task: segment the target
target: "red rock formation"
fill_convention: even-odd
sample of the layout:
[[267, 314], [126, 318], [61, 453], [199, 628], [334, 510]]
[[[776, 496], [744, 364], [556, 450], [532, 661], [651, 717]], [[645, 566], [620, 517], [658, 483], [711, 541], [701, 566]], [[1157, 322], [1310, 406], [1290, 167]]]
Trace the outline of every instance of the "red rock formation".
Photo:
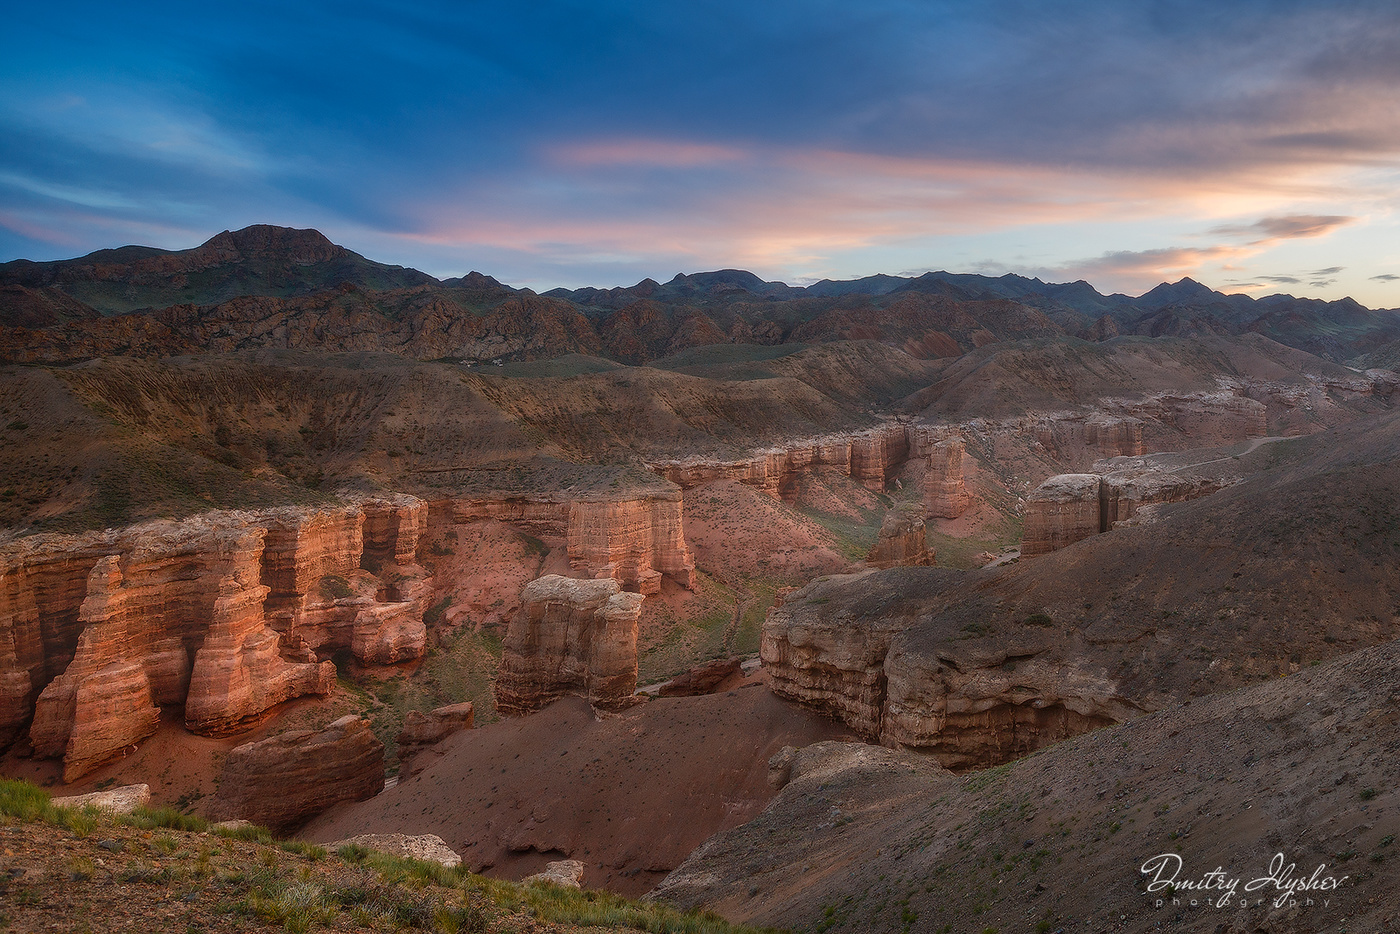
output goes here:
[[969, 496], [966, 488], [963, 469], [964, 443], [961, 438], [947, 438], [932, 445], [929, 455], [928, 467], [924, 477], [924, 507], [927, 516], [952, 519], [962, 516], [969, 504]]
[[[37, 536], [0, 549], [0, 740], [9, 743], [31, 718], [30, 739], [38, 755], [63, 756], [72, 778], [149, 734], [159, 705], [183, 705], [188, 729], [216, 735], [241, 729], [261, 719], [275, 704], [309, 693], [326, 693], [334, 681], [334, 666], [317, 662], [315, 649], [351, 648], [365, 663], [380, 664], [421, 656], [427, 642], [421, 616], [428, 591], [425, 572], [412, 561], [426, 506], [408, 496], [320, 511], [281, 510], [266, 514], [210, 513], [181, 522], [156, 522], [123, 530], [72, 536]], [[369, 556], [362, 549], [365, 515], [372, 515]], [[359, 568], [362, 562], [379, 565], [383, 579]], [[348, 594], [326, 594], [328, 582], [347, 588]]]
[[427, 714], [414, 710], [406, 715], [403, 728], [396, 738], [397, 750], [401, 776], [416, 774], [425, 766], [420, 762], [415, 762], [418, 756], [454, 733], [472, 729], [474, 724], [474, 708], [471, 701], [437, 708]]
[[1066, 644], [1063, 631], [1023, 625], [1005, 628], [996, 636], [976, 636], [981, 627], [939, 615], [944, 592], [961, 581], [956, 573], [910, 568], [833, 577], [812, 583], [769, 612], [763, 628], [762, 656], [774, 693], [834, 715], [866, 737], [886, 745], [912, 747], [934, 754], [947, 768], [987, 767], [1093, 728], [1139, 715], [1143, 711], [1103, 670], [1101, 659], [1087, 659], [1085, 642]]
[[740, 658], [714, 659], [713, 660], [692, 668], [661, 685], [656, 693], [663, 697], [686, 697], [713, 693], [719, 685], [740, 672], [742, 663]]
[[851, 444], [850, 476], [868, 489], [879, 492], [884, 491], [888, 476], [892, 470], [907, 459], [909, 448], [903, 425], [891, 425], [853, 438]]
[[212, 812], [214, 819], [245, 819], [283, 833], [338, 802], [366, 800], [384, 788], [383, 746], [370, 729], [370, 722], [351, 714], [318, 731], [300, 729], [234, 748], [225, 762]]
[[196, 655], [189, 692], [185, 700], [185, 724], [191, 731], [208, 735], [229, 734], [256, 722], [275, 705], [299, 695], [328, 693], [336, 680], [332, 662], [317, 663], [314, 654], [302, 644], [300, 653], [293, 659], [282, 658], [282, 638], [268, 626], [261, 608], [270, 588], [260, 584], [252, 566], [244, 565], [220, 581], [205, 640]]
[[906, 504], [893, 510], [884, 518], [876, 543], [866, 559], [866, 564], [873, 567], [913, 566], [932, 565], [935, 557], [927, 549], [926, 531], [922, 505]]
[[642, 593], [654, 593], [659, 590], [661, 574], [690, 589], [695, 585], [694, 563], [684, 541], [681, 512], [681, 494], [654, 494], [643, 499], [621, 500], [576, 500], [570, 504], [568, 527], [568, 554], [573, 567], [595, 576], [611, 577]]
[[1068, 466], [1085, 467], [1100, 459], [1117, 456], [1137, 456], [1143, 453], [1144, 422], [1139, 418], [1098, 413], [1087, 415], [1075, 413], [1057, 413], [1039, 418], [1036, 428], [1036, 438], [1052, 457]]
[[78, 614], [84, 628], [75, 657], [62, 675], [51, 682], [39, 696], [30, 734], [35, 753], [42, 756], [64, 756], [66, 781], [73, 781], [127, 746], [133, 745], [153, 733], [159, 724], [159, 712], [154, 704], [150, 680], [140, 662], [139, 648], [130, 637], [129, 622], [118, 557], [112, 556], [101, 559], [90, 574], [88, 594]]
[[495, 689], [496, 705], [502, 713], [521, 714], [540, 708], [566, 693], [585, 695], [595, 707], [626, 705], [635, 693], [637, 670], [637, 622], [643, 598], [640, 594], [622, 592], [620, 584], [612, 578], [580, 580], [548, 575], [528, 584], [522, 593], [522, 610], [508, 628]]
[[1101, 526], [1105, 531], [1133, 517], [1142, 506], [1163, 503], [1183, 502], [1213, 493], [1222, 488], [1223, 482], [1216, 478], [1188, 478], [1162, 471], [1126, 469], [1112, 472], [1104, 476], [1101, 491]]
[[834, 435], [754, 452], [749, 458], [738, 460], [716, 460], [700, 458], [652, 463], [651, 468], [684, 489], [717, 480], [728, 480], [756, 487], [774, 496], [790, 496], [796, 491], [797, 479], [816, 466], [831, 466], [873, 490], [883, 490], [890, 474], [910, 457], [909, 433], [902, 424], [889, 424], [866, 432]]
[[1064, 474], [1049, 478], [1027, 497], [1021, 554], [1024, 558], [1054, 551], [1101, 531], [1099, 491], [1102, 478], [1093, 474]]

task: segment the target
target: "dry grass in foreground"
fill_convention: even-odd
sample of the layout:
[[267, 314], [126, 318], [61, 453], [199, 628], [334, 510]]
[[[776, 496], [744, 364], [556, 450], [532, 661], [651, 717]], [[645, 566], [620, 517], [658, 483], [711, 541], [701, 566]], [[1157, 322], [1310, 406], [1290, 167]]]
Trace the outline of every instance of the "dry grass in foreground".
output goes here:
[[567, 889], [548, 884], [522, 885], [490, 879], [429, 862], [393, 857], [350, 845], [334, 851], [297, 841], [277, 841], [263, 828], [220, 829], [169, 808], [142, 809], [129, 816], [53, 806], [45, 792], [25, 782], [5, 780], [0, 789], [0, 930], [233, 932], [279, 929], [294, 933], [318, 931], [424, 931], [444, 934], [526, 932], [646, 931], [663, 934], [740, 934], [754, 929], [732, 925], [709, 912], [681, 912], [659, 904], [632, 901], [603, 891]]

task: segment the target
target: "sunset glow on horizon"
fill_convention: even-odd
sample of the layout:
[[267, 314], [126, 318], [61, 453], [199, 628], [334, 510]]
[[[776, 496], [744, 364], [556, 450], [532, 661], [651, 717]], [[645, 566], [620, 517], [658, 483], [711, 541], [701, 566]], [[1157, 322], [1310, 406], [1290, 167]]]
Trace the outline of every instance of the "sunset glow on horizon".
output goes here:
[[889, 0], [868, 4], [713, 4], [673, 9], [635, 3], [303, 6], [294, 11], [261, 2], [205, 12], [163, 3], [19, 9], [12, 14], [10, 55], [0, 66], [0, 259], [58, 259], [128, 243], [187, 249], [221, 230], [259, 223], [315, 228], [362, 255], [448, 277], [476, 269], [517, 287], [612, 286], [731, 266], [790, 283], [936, 270], [1026, 275], [1136, 294], [1188, 275], [1222, 291], [1354, 298], [1371, 307], [1400, 307], [1400, 8], [1383, 2], [941, 2], [917, 6]]

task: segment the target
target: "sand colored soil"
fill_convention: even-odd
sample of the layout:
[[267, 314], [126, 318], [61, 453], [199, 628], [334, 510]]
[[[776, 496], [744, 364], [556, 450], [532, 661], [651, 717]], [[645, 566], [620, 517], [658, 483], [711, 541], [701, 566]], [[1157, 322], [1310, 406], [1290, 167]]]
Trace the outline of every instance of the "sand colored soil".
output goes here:
[[773, 697], [758, 674], [733, 691], [697, 697], [653, 699], [619, 715], [598, 718], [583, 700], [567, 698], [532, 716], [504, 721], [448, 738], [439, 747], [440, 755], [421, 773], [366, 802], [338, 807], [311, 822], [300, 835], [311, 841], [330, 841], [361, 833], [434, 833], [444, 838], [472, 868], [515, 880], [540, 870], [547, 861], [569, 857], [586, 863], [582, 884], [630, 894], [642, 894], [714, 832], [739, 825], [757, 815], [775, 793], [767, 784], [767, 759], [786, 745], [800, 746], [849, 734], [842, 726]]

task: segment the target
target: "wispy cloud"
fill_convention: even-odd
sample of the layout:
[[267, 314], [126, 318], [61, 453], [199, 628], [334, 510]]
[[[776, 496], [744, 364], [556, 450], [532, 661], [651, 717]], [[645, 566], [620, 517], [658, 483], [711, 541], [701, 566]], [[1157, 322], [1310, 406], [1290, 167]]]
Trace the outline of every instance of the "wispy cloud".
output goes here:
[[1278, 217], [1266, 217], [1247, 225], [1223, 225], [1212, 228], [1209, 233], [1220, 236], [1247, 238], [1251, 245], [1270, 244], [1284, 240], [1324, 236], [1339, 228], [1355, 222], [1357, 217], [1338, 215], [1291, 215]]

